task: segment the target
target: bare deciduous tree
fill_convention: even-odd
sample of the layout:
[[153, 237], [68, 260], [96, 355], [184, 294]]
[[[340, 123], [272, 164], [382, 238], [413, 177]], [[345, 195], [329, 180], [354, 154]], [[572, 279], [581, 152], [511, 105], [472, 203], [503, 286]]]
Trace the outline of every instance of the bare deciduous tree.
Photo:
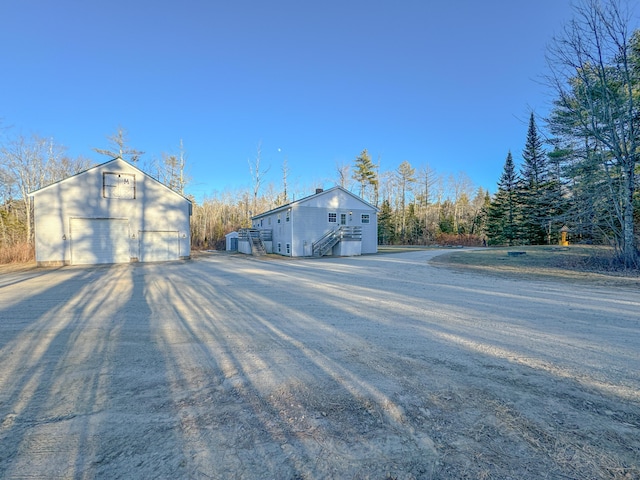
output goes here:
[[350, 170], [350, 165], [344, 163], [340, 164], [336, 163], [337, 184], [345, 189], [349, 189], [349, 181], [351, 177]]
[[0, 177], [7, 182], [4, 187], [5, 205], [9, 202], [10, 208], [14, 199], [20, 204], [19, 214], [23, 215], [26, 235], [25, 242], [32, 243], [33, 239], [33, 213], [29, 197], [30, 193], [49, 184], [85, 169], [90, 165], [89, 160], [81, 157], [74, 160], [64, 156], [65, 149], [52, 140], [34, 135], [30, 137], [19, 135], [0, 144]]
[[105, 155], [111, 158], [121, 158], [129, 161], [136, 165], [140, 158], [145, 152], [134, 149], [128, 146], [128, 131], [121, 126], [118, 126], [116, 133], [107, 137], [110, 145], [107, 149], [94, 148], [93, 150], [100, 154]]
[[176, 192], [185, 195], [185, 189], [189, 182], [189, 179], [186, 173], [186, 156], [182, 139], [179, 144], [179, 151], [178, 155], [174, 154], [162, 153], [160, 161], [156, 165], [158, 180]]
[[252, 193], [253, 195], [250, 209], [253, 215], [257, 214], [258, 198], [264, 177], [269, 170], [269, 167], [265, 170], [261, 170], [261, 142], [258, 142], [255, 160], [252, 162], [248, 159], [249, 168], [252, 180]]

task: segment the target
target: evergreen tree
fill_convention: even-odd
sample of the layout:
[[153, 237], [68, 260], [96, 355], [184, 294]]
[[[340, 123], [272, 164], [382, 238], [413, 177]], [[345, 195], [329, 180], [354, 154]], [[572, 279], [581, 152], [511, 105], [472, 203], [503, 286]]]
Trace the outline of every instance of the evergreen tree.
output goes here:
[[412, 185], [416, 182], [415, 173], [415, 168], [412, 167], [408, 161], [403, 161], [396, 170], [398, 188], [399, 188], [401, 225], [400, 230], [400, 235], [403, 241], [406, 241], [408, 236], [407, 227], [406, 200], [407, 193], [412, 190]]
[[[472, 234], [480, 234], [483, 238], [483, 243], [486, 247], [486, 241], [488, 218], [489, 211], [491, 204], [491, 196], [489, 191], [484, 191], [484, 197], [481, 199], [481, 205], [474, 221], [474, 225], [472, 229]], [[478, 195], [479, 203], [480, 203], [479, 195]], [[479, 194], [482, 192], [478, 192]]]
[[551, 205], [549, 176], [547, 156], [543, 148], [543, 143], [536, 126], [534, 114], [531, 113], [526, 142], [523, 152], [523, 163], [521, 169], [521, 187], [519, 195], [522, 208], [522, 227], [521, 231], [523, 243], [534, 244], [544, 244], [547, 238], [546, 227], [548, 223]]
[[455, 230], [454, 206], [452, 200], [446, 199], [443, 203], [440, 212], [438, 224], [438, 229], [440, 233], [447, 234], [458, 234]]
[[378, 243], [381, 245], [387, 245], [392, 244], [395, 239], [395, 232], [393, 224], [392, 213], [391, 207], [389, 201], [385, 199], [382, 203], [378, 217]]
[[373, 186], [375, 191], [378, 181], [376, 171], [376, 167], [371, 160], [370, 156], [365, 148], [356, 159], [354, 168], [353, 179], [357, 181], [360, 185], [360, 196], [364, 199], [367, 186]]
[[547, 237], [547, 244], [557, 243], [560, 238], [560, 229], [567, 224], [567, 213], [569, 206], [568, 198], [565, 194], [566, 188], [566, 181], [563, 174], [562, 165], [566, 158], [571, 154], [571, 150], [560, 149], [556, 144], [553, 150], [547, 154], [548, 160], [548, 182], [546, 190], [548, 208], [545, 228]]
[[511, 152], [509, 151], [504, 165], [503, 172], [498, 183], [498, 190], [488, 209], [487, 220], [487, 234], [490, 244], [497, 245], [505, 244], [510, 245], [517, 244], [520, 236], [520, 228], [521, 222], [520, 206], [518, 200], [520, 182], [520, 178], [516, 171]]

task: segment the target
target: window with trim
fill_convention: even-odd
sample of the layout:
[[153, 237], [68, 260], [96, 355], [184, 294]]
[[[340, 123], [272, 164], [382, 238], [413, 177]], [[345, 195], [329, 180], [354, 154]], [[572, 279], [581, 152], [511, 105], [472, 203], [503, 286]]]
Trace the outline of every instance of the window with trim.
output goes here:
[[286, 222], [289, 222], [290, 220], [290, 212], [291, 211], [287, 210], [286, 215]]
[[136, 189], [135, 174], [103, 172], [103, 187], [102, 192], [104, 198], [129, 199], [136, 199]]
[[286, 253], [289, 254], [290, 254], [290, 245], [288, 242], [286, 245]]
[[337, 223], [337, 213], [328, 213], [328, 222], [331, 223]]
[[278, 243], [277, 246], [278, 253], [281, 253], [281, 243]]
[[364, 224], [369, 224], [370, 222], [370, 218], [369, 214], [362, 214], [361, 217], [361, 223]]
[[281, 223], [281, 214], [278, 214], [277, 217], [277, 223]]

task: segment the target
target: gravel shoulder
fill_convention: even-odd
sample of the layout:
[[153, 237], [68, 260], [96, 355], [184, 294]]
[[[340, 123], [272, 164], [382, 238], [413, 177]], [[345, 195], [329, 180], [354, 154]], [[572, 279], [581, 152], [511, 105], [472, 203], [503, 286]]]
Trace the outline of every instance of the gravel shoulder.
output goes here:
[[640, 297], [636, 288], [488, 275], [431, 263], [438, 250], [343, 258], [299, 259], [265, 259], [215, 253], [176, 263], [17, 270], [0, 273], [0, 478], [349, 478], [400, 479], [519, 478], [640, 479]]

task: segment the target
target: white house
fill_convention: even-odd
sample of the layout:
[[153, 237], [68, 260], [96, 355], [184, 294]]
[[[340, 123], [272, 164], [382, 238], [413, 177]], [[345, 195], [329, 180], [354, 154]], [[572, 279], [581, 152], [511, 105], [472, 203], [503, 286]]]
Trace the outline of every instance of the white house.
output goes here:
[[[340, 186], [326, 190], [318, 189], [315, 194], [252, 217], [253, 233], [253, 242], [258, 236], [267, 241], [261, 242], [267, 252], [280, 254], [294, 257], [332, 255], [344, 256], [377, 253], [377, 208]], [[242, 245], [243, 235], [241, 234], [238, 251], [249, 253]], [[245, 237], [252, 241], [252, 233], [247, 233]]]
[[116, 158], [31, 193], [34, 209], [36, 263], [41, 266], [57, 265], [144, 262], [185, 259], [190, 257], [190, 219], [192, 208], [191, 201], [177, 193], [122, 159]]

